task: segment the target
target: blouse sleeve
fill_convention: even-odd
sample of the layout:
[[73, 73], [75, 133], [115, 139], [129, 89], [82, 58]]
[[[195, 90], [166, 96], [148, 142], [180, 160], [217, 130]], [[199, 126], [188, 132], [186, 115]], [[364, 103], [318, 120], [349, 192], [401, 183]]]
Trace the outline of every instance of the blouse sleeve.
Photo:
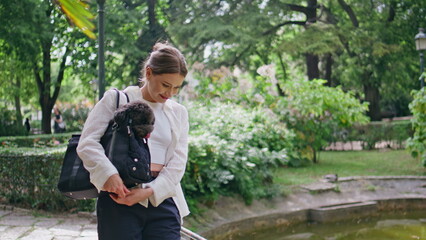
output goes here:
[[187, 161], [188, 149], [188, 136], [189, 128], [188, 113], [185, 107], [180, 105], [181, 114], [179, 123], [178, 127], [180, 127], [180, 135], [177, 140], [176, 146], [172, 157], [168, 163], [164, 166], [159, 175], [155, 180], [145, 185], [152, 188], [154, 193], [149, 199], [151, 203], [155, 206], [157, 206], [162, 203], [165, 199], [176, 196], [176, 189], [182, 178], [184, 174], [186, 166]]
[[103, 186], [109, 177], [114, 174], [119, 173], [104, 153], [104, 149], [100, 143], [100, 139], [104, 134], [108, 126], [109, 122], [113, 117], [116, 106], [116, 98], [117, 94], [114, 90], [110, 90], [105, 93], [103, 98], [98, 102], [89, 114], [84, 126], [77, 149], [77, 153], [82, 160], [85, 168], [89, 171], [91, 181], [98, 190], [102, 190]]

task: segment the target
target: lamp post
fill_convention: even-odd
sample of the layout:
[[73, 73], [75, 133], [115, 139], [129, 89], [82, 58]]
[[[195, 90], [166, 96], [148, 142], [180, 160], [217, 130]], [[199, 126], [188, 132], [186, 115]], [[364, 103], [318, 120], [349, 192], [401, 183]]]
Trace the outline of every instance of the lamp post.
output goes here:
[[98, 29], [99, 33], [98, 40], [98, 73], [99, 95], [99, 100], [103, 97], [105, 90], [105, 65], [104, 44], [105, 46], [104, 39], [105, 32], [104, 27], [104, 10], [105, 0], [97, 0], [98, 6], [98, 14], [99, 12], [98, 21]]
[[424, 86], [424, 75], [423, 77], [424, 69], [424, 55], [423, 51], [426, 50], [426, 35], [423, 28], [419, 28], [419, 32], [415, 37], [416, 50], [419, 51], [420, 57], [420, 71], [421, 75], [420, 76], [421, 88], [425, 87]]

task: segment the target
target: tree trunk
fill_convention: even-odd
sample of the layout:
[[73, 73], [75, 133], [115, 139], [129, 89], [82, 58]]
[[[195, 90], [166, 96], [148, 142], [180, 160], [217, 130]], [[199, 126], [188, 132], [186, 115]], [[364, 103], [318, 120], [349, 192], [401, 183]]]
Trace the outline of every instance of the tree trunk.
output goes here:
[[313, 155], [313, 163], [316, 164], [319, 162], [317, 156], [317, 152], [314, 147], [313, 149], [312, 147]]
[[[42, 113], [41, 127], [43, 133], [47, 134], [51, 134], [51, 122], [52, 110], [55, 103], [59, 95], [61, 85], [64, 75], [66, 59], [69, 54], [69, 50], [67, 47], [62, 59], [59, 68], [58, 76], [55, 83], [52, 85], [51, 72], [51, 55], [50, 55], [52, 44], [52, 40], [50, 41], [47, 40], [42, 43], [43, 61], [42, 70], [37, 67], [37, 63], [35, 61], [33, 69], [37, 84], [39, 92], [39, 103], [41, 107]], [[51, 92], [52, 86], [54, 90], [52, 95]]]
[[[156, 13], [155, 9], [156, 9], [157, 0], [147, 0], [148, 10], [148, 22], [149, 30], [143, 32], [143, 34], [139, 36], [136, 42], [137, 47], [141, 53], [145, 54], [140, 57], [140, 62], [141, 62], [147, 57], [149, 52], [151, 52], [153, 46], [157, 41], [161, 40], [165, 40], [168, 38], [165, 30], [163, 26], [159, 24], [156, 17]], [[139, 77], [140, 67], [139, 63], [135, 64], [131, 74], [133, 76]]]
[[370, 83], [365, 83], [363, 87], [364, 87], [365, 100], [370, 103], [369, 104], [367, 115], [371, 118], [372, 121], [380, 121], [381, 119], [381, 112], [379, 103], [380, 97], [379, 88]]
[[333, 61], [332, 54], [327, 54], [325, 57], [324, 62], [325, 60], [325, 67], [324, 72], [325, 70], [324, 79], [328, 81], [327, 82], [325, 85], [331, 87], [335, 87], [336, 84], [332, 81], [332, 69]]
[[[306, 59], [307, 71], [308, 79], [310, 80], [318, 78], [320, 78], [319, 63], [319, 56], [311, 53], [306, 53]], [[316, 11], [317, 7], [317, 0], [309, 0], [308, 2], [306, 14], [307, 21], [306, 28], [308, 28], [310, 24], [315, 23], [317, 19], [317, 15]]]
[[15, 83], [15, 84], [17, 91], [18, 92], [15, 92], [14, 100], [15, 104], [15, 108], [17, 123], [16, 123], [17, 125], [22, 127], [23, 125], [23, 119], [21, 111], [21, 109], [20, 94], [19, 94], [21, 87], [21, 82], [18, 76]]
[[[42, 132], [46, 134], [51, 134], [51, 112], [53, 105], [49, 107], [50, 103], [50, 95], [51, 89], [50, 91], [51, 79], [51, 59], [50, 50], [52, 46], [52, 42], [47, 40], [42, 43], [42, 58], [43, 56], [42, 65], [42, 70], [37, 69], [36, 76], [37, 83], [39, 92], [39, 103], [41, 107], [42, 113], [42, 117], [41, 124]], [[41, 71], [41, 76], [39, 75]]]
[[318, 56], [313, 54], [307, 53], [306, 56], [307, 71], [308, 79], [310, 80], [320, 78], [319, 72], [319, 68], [318, 66], [319, 62], [319, 58]]

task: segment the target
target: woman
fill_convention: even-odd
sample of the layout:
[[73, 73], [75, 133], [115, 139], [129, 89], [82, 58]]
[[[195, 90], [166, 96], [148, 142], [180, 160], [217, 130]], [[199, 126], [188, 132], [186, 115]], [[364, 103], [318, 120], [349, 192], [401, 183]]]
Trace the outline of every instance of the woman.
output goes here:
[[[128, 94], [130, 101], [142, 100], [153, 109], [155, 117], [154, 129], [149, 139], [149, 144], [151, 155], [151, 169], [154, 179], [150, 182], [131, 189], [126, 188], [116, 170], [105, 155], [102, 147], [99, 142], [107, 127], [109, 120], [113, 118], [115, 107], [116, 95], [115, 91], [107, 91], [104, 96], [96, 105], [87, 118], [77, 150], [86, 167], [90, 173], [91, 182], [101, 191], [97, 204], [98, 231], [99, 239], [127, 239], [147, 239], [151, 240], [160, 239], [176, 240], [180, 239], [181, 218], [189, 214], [189, 212], [180, 184], [184, 173], [187, 160], [189, 123], [187, 110], [181, 105], [169, 99], [177, 94], [187, 74], [186, 62], [179, 50], [167, 44], [157, 43], [143, 66], [142, 74], [141, 87], [133, 86], [127, 88], [123, 91]], [[120, 98], [120, 104], [126, 103], [126, 98], [123, 94]]]
[[61, 133], [65, 132], [65, 124], [62, 118], [61, 112], [60, 111], [56, 106], [54, 109], [54, 113], [55, 117], [53, 118], [54, 122], [54, 133]]

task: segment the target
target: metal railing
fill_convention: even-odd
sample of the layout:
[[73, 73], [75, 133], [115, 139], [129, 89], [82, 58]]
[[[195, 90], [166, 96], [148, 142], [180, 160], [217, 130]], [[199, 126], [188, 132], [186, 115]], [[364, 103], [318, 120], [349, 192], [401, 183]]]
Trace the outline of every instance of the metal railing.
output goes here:
[[181, 240], [207, 240], [207, 239], [195, 233], [190, 230], [183, 227], [181, 227]]

